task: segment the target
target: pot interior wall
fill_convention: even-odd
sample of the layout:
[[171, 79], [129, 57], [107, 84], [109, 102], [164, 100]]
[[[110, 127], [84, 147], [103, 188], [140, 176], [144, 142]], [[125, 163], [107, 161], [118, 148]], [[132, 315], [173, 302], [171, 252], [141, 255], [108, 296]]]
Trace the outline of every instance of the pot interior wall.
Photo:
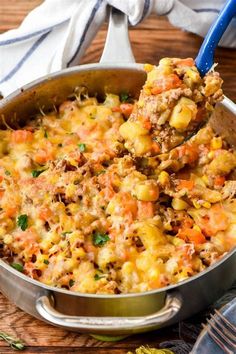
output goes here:
[[[61, 73], [52, 75], [38, 83], [32, 84], [27, 88], [20, 90], [4, 99], [0, 103], [0, 117], [5, 119], [7, 123], [13, 126], [17, 123], [23, 123], [28, 119], [39, 113], [39, 108], [46, 112], [53, 109], [65, 100], [73, 93], [76, 87], [81, 86], [87, 86], [89, 94], [98, 96], [98, 98], [104, 98], [106, 92], [117, 94], [123, 92], [127, 92], [133, 97], [138, 98], [139, 93], [146, 77], [146, 73], [136, 65], [132, 68], [109, 68], [103, 67], [99, 68], [95, 64], [92, 68], [86, 69], [82, 67], [65, 70]], [[0, 122], [4, 125], [3, 121]]]

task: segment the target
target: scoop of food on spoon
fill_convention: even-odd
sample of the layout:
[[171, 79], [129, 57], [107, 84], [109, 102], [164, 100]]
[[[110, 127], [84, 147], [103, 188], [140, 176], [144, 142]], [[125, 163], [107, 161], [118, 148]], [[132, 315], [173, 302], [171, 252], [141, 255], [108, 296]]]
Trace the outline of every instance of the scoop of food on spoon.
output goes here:
[[221, 87], [223, 82], [218, 72], [214, 71], [214, 51], [233, 17], [236, 13], [236, 0], [228, 0], [216, 19], [205, 38], [195, 61], [190, 58], [185, 59], [169, 58], [161, 59], [158, 66], [146, 64], [145, 69], [147, 72], [147, 79], [143, 87], [138, 100], [135, 105], [132, 113], [129, 118], [120, 128], [120, 133], [125, 141], [125, 147], [135, 156], [153, 156], [167, 152], [186, 141], [191, 137], [207, 122], [213, 111], [215, 104], [223, 99], [223, 93]]

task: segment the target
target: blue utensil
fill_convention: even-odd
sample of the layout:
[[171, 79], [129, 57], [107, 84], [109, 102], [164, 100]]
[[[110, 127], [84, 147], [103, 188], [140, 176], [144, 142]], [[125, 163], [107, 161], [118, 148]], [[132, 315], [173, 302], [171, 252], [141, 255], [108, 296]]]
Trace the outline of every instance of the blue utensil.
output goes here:
[[210, 28], [202, 44], [196, 59], [195, 58], [196, 65], [201, 75], [204, 76], [210, 69], [214, 63], [214, 53], [217, 46], [221, 38], [228, 26], [232, 19], [236, 13], [236, 0], [228, 0], [220, 12], [217, 18]]

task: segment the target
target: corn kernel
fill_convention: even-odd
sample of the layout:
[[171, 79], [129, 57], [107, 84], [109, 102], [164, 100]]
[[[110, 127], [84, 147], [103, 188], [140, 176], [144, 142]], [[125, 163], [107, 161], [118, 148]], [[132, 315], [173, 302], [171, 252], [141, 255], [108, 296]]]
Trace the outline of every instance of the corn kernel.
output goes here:
[[223, 148], [222, 147], [222, 138], [220, 137], [213, 137], [211, 141], [211, 148], [215, 150]]
[[196, 209], [200, 209], [201, 208], [201, 204], [196, 200], [192, 200], [193, 205]]
[[8, 234], [6, 235], [5, 235], [4, 239], [3, 239], [5, 244], [7, 245], [12, 243], [13, 242], [13, 238], [12, 235]]
[[187, 208], [189, 207], [188, 203], [187, 203], [183, 200], [179, 198], [173, 198], [172, 203], [172, 205], [173, 209], [181, 211], [180, 210], [188, 209]]
[[210, 151], [207, 156], [208, 156], [209, 159], [213, 159], [215, 155], [214, 151]]
[[169, 181], [170, 181], [169, 174], [165, 171], [161, 171], [161, 172], [158, 177], [158, 180], [162, 186], [164, 186], [168, 185]]
[[204, 175], [201, 177], [206, 186], [209, 185], [209, 180], [208, 176]]
[[145, 94], [146, 95], [151, 95], [151, 91], [148, 87], [144, 87], [143, 90], [143, 91]]
[[194, 224], [193, 229], [199, 232], [201, 232], [201, 228], [197, 225], [195, 225]]
[[154, 66], [150, 64], [144, 64], [144, 70], [147, 72], [149, 72], [153, 70]]
[[202, 202], [202, 206], [208, 209], [212, 208], [211, 207], [211, 203], [210, 203], [206, 201], [205, 200], [203, 204]]
[[6, 232], [5, 228], [1, 227], [0, 228], [0, 237], [4, 236]]

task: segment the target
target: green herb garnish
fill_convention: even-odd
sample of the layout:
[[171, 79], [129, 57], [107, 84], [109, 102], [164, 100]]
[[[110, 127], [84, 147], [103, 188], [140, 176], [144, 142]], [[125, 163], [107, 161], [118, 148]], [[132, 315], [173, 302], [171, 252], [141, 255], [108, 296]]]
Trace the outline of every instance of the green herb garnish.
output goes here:
[[83, 143], [82, 143], [78, 144], [78, 145], [80, 152], [84, 152], [86, 149], [86, 145]]
[[103, 275], [95, 274], [94, 276], [94, 280], [97, 281], [105, 277], [105, 275]]
[[61, 233], [63, 234], [61, 235], [66, 236], [68, 234], [70, 234], [74, 231], [66, 231]]
[[106, 173], [106, 170], [101, 170], [97, 172], [97, 176], [98, 175]]
[[71, 287], [75, 284], [75, 281], [72, 279], [70, 279], [69, 284], [70, 288]]
[[43, 263], [44, 261], [44, 264], [48, 265], [49, 263], [50, 262], [46, 259], [44, 259]]
[[19, 271], [19, 272], [23, 272], [23, 266], [21, 264], [17, 263], [11, 263], [11, 265], [10, 263], [11, 267]]
[[19, 350], [24, 350], [25, 348], [25, 346], [23, 342], [19, 339], [11, 337], [11, 336], [4, 332], [0, 332], [0, 339], [4, 340], [5, 341], [9, 344], [12, 349]]
[[46, 130], [44, 132], [44, 137], [47, 138], [48, 138], [48, 134]]
[[17, 224], [24, 232], [27, 229], [28, 225], [28, 216], [25, 214], [23, 214], [19, 216], [17, 220]]
[[101, 247], [105, 245], [107, 241], [111, 240], [110, 239], [109, 235], [108, 235], [104, 233], [99, 232], [95, 232], [94, 234], [93, 232], [92, 238], [93, 244], [96, 246]]
[[44, 172], [46, 170], [34, 170], [30, 173], [32, 173], [33, 178], [37, 178], [40, 174]]
[[63, 146], [61, 142], [60, 144], [59, 142], [58, 147], [62, 147]]
[[123, 102], [127, 102], [128, 101], [130, 97], [128, 93], [127, 92], [123, 92], [121, 93], [120, 94], [120, 101]]
[[5, 175], [10, 176], [11, 175], [10, 171], [6, 170], [5, 173]]

